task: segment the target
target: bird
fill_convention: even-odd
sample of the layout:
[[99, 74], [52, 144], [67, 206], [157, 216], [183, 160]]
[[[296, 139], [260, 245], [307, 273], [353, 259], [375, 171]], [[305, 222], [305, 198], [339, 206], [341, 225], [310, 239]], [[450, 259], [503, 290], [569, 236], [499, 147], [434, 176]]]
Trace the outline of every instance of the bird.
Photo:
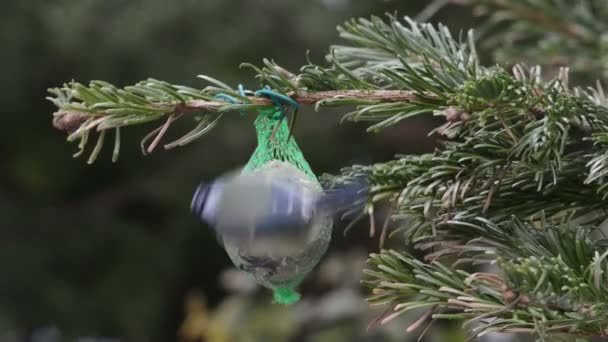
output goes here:
[[228, 241], [239, 246], [247, 246], [251, 249], [257, 247], [261, 253], [278, 249], [282, 246], [285, 251], [296, 250], [307, 243], [317, 233], [316, 229], [319, 222], [325, 222], [353, 203], [357, 203], [367, 195], [367, 182], [361, 178], [323, 191], [316, 181], [311, 181], [306, 177], [301, 177], [301, 172], [294, 167], [285, 169], [280, 172], [241, 172], [241, 170], [230, 172], [210, 182], [203, 182], [197, 187], [191, 202], [191, 210], [194, 215], [213, 229], [220, 238], [220, 243]]

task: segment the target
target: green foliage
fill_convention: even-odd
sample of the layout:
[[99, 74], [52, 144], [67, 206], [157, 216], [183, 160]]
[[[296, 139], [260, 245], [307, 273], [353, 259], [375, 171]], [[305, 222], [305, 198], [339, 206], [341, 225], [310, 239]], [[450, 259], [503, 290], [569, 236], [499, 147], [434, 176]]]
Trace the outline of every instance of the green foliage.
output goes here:
[[[605, 185], [593, 182], [604, 179], [605, 153], [601, 146], [607, 126], [607, 111], [602, 89], [569, 89], [567, 70], [561, 70], [553, 80], [543, 80], [538, 67], [528, 69], [516, 65], [511, 75], [501, 68], [482, 69], [467, 78], [454, 78], [460, 81], [442, 92], [448, 99], [436, 108], [435, 113], [445, 115], [447, 123], [434, 131], [450, 138], [441, 149], [432, 154], [419, 156], [404, 156], [392, 162], [370, 166], [348, 168], [337, 178], [327, 177], [327, 182], [341, 181], [341, 177], [368, 176], [372, 183], [371, 203], [388, 198], [395, 203], [393, 216], [412, 245], [425, 252], [427, 261], [458, 255], [456, 264], [498, 261], [504, 280], [501, 292], [513, 291], [526, 300], [517, 304], [526, 308], [526, 313], [519, 312], [503, 299], [485, 302], [486, 298], [474, 298], [475, 304], [463, 305], [461, 317], [483, 324], [471, 331], [478, 337], [489, 331], [517, 331], [534, 330], [543, 338], [547, 332], [574, 332], [586, 334], [602, 334], [605, 315], [605, 289], [602, 281], [605, 265], [602, 249], [590, 241], [591, 232], [605, 219]], [[408, 256], [391, 252], [393, 257], [373, 256], [370, 263], [382, 271], [369, 273], [376, 295], [371, 301], [395, 306], [393, 316], [420, 304], [438, 313], [449, 307], [445, 294], [436, 292], [441, 288], [455, 288], [470, 297], [472, 290], [462, 287], [466, 276], [437, 264], [425, 265]], [[490, 309], [477, 313], [477, 304], [490, 305]], [[426, 74], [418, 84], [433, 78]], [[562, 228], [548, 227], [565, 221]], [[402, 268], [389, 268], [400, 263]], [[446, 318], [436, 313], [433, 318]]]
[[[428, 264], [420, 262], [410, 255], [394, 251], [386, 251], [380, 254], [372, 254], [369, 262], [370, 268], [365, 272], [372, 280], [365, 283], [374, 290], [369, 300], [372, 305], [388, 305], [394, 310], [380, 320], [383, 324], [409, 311], [423, 309], [427, 312], [420, 317], [430, 317], [434, 319], [465, 320], [464, 326], [470, 328], [470, 338], [481, 337], [492, 332], [536, 332], [542, 340], [546, 340], [548, 334], [563, 333], [574, 333], [590, 335], [600, 335], [604, 333], [604, 323], [607, 312], [604, 290], [594, 293], [577, 273], [562, 262], [559, 257], [552, 259], [523, 258], [503, 264], [506, 281], [495, 275], [487, 273], [471, 273], [446, 266], [438, 262]], [[413, 325], [407, 330], [413, 330], [420, 325]], [[532, 298], [526, 293], [535, 293]]]
[[[605, 202], [608, 191], [606, 144], [608, 140], [608, 110], [602, 88], [570, 88], [568, 69], [561, 69], [552, 77], [542, 75], [541, 68], [516, 65], [510, 71], [500, 66], [480, 66], [470, 31], [466, 42], [454, 39], [445, 26], [416, 23], [407, 17], [403, 23], [390, 15], [387, 21], [376, 18], [349, 21], [338, 30], [350, 45], [333, 46], [326, 66], [309, 62], [295, 75], [267, 59], [262, 68], [251, 65], [261, 84], [299, 100], [313, 98], [316, 107], [356, 105], [355, 110], [345, 115], [346, 120], [373, 122], [369, 130], [383, 129], [415, 115], [432, 114], [445, 118], [445, 123], [432, 132], [441, 138], [441, 146], [434, 153], [402, 156], [385, 163], [345, 168], [340, 175], [323, 177], [326, 187], [364, 176], [370, 181], [370, 195], [362, 214], [373, 213], [376, 203], [392, 202], [392, 220], [398, 228], [391, 234], [404, 233], [406, 244], [423, 252], [426, 263], [405, 252], [387, 251], [371, 256], [367, 283], [372, 289], [371, 303], [392, 309], [383, 322], [414, 309], [427, 309], [420, 319], [463, 319], [472, 336], [481, 336], [489, 332], [534, 332], [543, 340], [551, 333], [603, 335], [607, 321], [606, 298], [607, 252], [592, 237], [607, 217]], [[87, 87], [74, 83], [54, 92], [59, 117], [78, 114], [86, 118], [71, 135], [84, 139], [92, 128], [100, 130], [127, 125], [190, 111], [217, 120], [222, 113], [270, 106], [254, 95], [242, 96], [233, 88], [206, 77], [214, 86], [198, 90], [151, 80], [120, 90], [101, 82]], [[601, 26], [585, 21], [594, 30], [582, 31], [553, 25], [566, 10], [561, 1], [557, 9], [544, 15], [539, 26], [551, 31], [547, 39], [558, 37], [590, 45], [590, 33], [604, 31]], [[605, 13], [605, 5], [589, 1], [570, 12], [581, 26], [584, 13]], [[455, 267], [470, 263], [498, 264], [500, 274], [466, 272]], [[537, 2], [517, 1], [514, 9], [502, 1], [486, 1], [519, 13], [521, 6], [551, 5], [554, 1]], [[207, 132], [214, 120], [199, 125], [184, 141], [188, 142]], [[237, 104], [213, 99], [220, 91], [239, 100]], [[387, 91], [398, 91], [401, 97], [379, 96]]]
[[[390, 126], [408, 117], [431, 112], [440, 108], [440, 103], [448, 101], [446, 92], [452, 90], [469, 78], [476, 77], [478, 72], [475, 54], [470, 54], [464, 45], [456, 42], [444, 26], [437, 29], [428, 24], [418, 24], [410, 20], [407, 27], [400, 24], [392, 17], [392, 27], [376, 18], [371, 21], [361, 20], [359, 24], [362, 32], [370, 32], [378, 37], [386, 36], [383, 41], [389, 48], [402, 49], [407, 59], [396, 56], [398, 63], [395, 67], [350, 70], [341, 63], [349, 59], [343, 52], [346, 47], [335, 47], [333, 52], [341, 58], [331, 58], [331, 67], [323, 67], [310, 63], [302, 68], [300, 75], [293, 75], [273, 62], [264, 59], [264, 68], [243, 64], [255, 70], [262, 86], [269, 85], [273, 90], [296, 95], [301, 92], [360, 90], [366, 91], [410, 89], [417, 97], [416, 101], [402, 101], [391, 99], [391, 103], [344, 96], [332, 96], [316, 102], [316, 108], [360, 104], [357, 110], [346, 115], [349, 120], [381, 121], [369, 129], [374, 130]], [[78, 157], [82, 154], [92, 132], [97, 131], [101, 133], [88, 161], [95, 160], [103, 142], [105, 131], [109, 129], [117, 129], [115, 155], [116, 160], [120, 139], [118, 129], [126, 126], [142, 124], [166, 118], [166, 123], [142, 141], [142, 150], [145, 142], [154, 135], [161, 137], [170, 124], [184, 114], [194, 114], [198, 123], [194, 129], [178, 140], [164, 146], [171, 148], [189, 143], [210, 131], [225, 112], [270, 108], [269, 102], [262, 103], [249, 96], [242, 96], [238, 90], [208, 76], [198, 76], [213, 85], [200, 90], [151, 79], [121, 89], [102, 81], [93, 81], [87, 86], [74, 82], [49, 90], [53, 96], [48, 98], [60, 109], [55, 113], [55, 122], [57, 127], [71, 132], [67, 141], [80, 141]], [[215, 97], [221, 93], [241, 102], [237, 103]], [[347, 36], [352, 40], [357, 40], [355, 32]], [[412, 65], [409, 60], [421, 60]], [[354, 22], [348, 27], [355, 28]]]
[[473, 6], [474, 12], [485, 17], [485, 23], [481, 28], [483, 46], [493, 52], [495, 59], [502, 63], [512, 63], [523, 60], [549, 67], [569, 65], [581, 79], [591, 79], [599, 74], [608, 75], [608, 61], [606, 54], [608, 46], [607, 35], [608, 27], [605, 19], [608, 15], [608, 4], [602, 0], [569, 1], [551, 0], [453, 0], [451, 2]]
[[[90, 79], [104, 79], [120, 88], [149, 77], [196, 87], [201, 85], [194, 76], [206, 69], [226, 82], [243, 81], [248, 88], [255, 88], [237, 67], [243, 59], [257, 60], [270, 55], [291, 66], [302, 62], [304, 48], [320, 53], [332, 42], [335, 25], [346, 17], [385, 11], [408, 11], [417, 4], [386, 3], [380, 0], [352, 3], [347, 7], [330, 10], [319, 0], [304, 3], [296, 1], [180, 0], [169, 3], [160, 0], [56, 1], [33, 0], [4, 2], [0, 14], [3, 75], [1, 82], [4, 130], [0, 137], [0, 219], [1, 249], [0, 268], [0, 335], [2, 340], [28, 340], [31, 333], [56, 327], [62, 334], [62, 342], [91, 336], [130, 341], [173, 341], [182, 315], [184, 293], [194, 287], [203, 290], [213, 307], [225, 294], [219, 291], [218, 273], [229, 264], [211, 233], [187, 214], [189, 195], [197, 183], [246, 160], [255, 144], [251, 117], [232, 121], [229, 115], [199, 144], [142, 158], [137, 139], [156, 128], [154, 123], [121, 128], [120, 162], [111, 166], [115, 130], [107, 130], [104, 146], [93, 168], [84, 163], [95, 146], [97, 133], [93, 131], [82, 160], [70, 160], [78, 142], [66, 147], [63, 134], [49, 127], [49, 115], [54, 105], [44, 99], [46, 89], [76, 79], [87, 85]], [[373, 152], [378, 144], [365, 145], [357, 140], [363, 135], [357, 129], [338, 136], [329, 124], [314, 132], [303, 124], [296, 133], [298, 139], [307, 142], [305, 149], [317, 169], [334, 170], [348, 160], [345, 153], [351, 142]], [[197, 123], [187, 115], [173, 125], [156, 150], [191, 130]], [[321, 122], [332, 121], [332, 117], [320, 117]]]

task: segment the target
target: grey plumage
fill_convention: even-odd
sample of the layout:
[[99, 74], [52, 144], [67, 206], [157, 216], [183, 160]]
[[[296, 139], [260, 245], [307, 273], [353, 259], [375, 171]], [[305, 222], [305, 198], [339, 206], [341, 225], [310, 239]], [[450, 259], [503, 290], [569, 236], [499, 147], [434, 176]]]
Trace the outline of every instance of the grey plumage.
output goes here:
[[361, 197], [366, 185], [360, 182], [356, 182], [323, 194], [320, 188], [311, 186], [283, 174], [275, 177], [271, 177], [253, 172], [233, 172], [210, 183], [200, 185], [197, 189], [192, 201], [191, 210], [200, 219], [211, 226], [223, 240], [228, 239], [239, 245], [256, 245], [262, 248], [278, 248], [275, 243], [291, 248], [305, 244], [314, 233], [314, 223], [317, 218], [332, 216], [348, 204]]

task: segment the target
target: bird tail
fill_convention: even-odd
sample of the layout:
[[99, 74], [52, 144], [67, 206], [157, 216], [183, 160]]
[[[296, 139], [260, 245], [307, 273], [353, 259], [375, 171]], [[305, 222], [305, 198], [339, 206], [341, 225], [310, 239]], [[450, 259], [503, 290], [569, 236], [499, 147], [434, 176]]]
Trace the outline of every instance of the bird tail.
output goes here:
[[357, 213], [363, 210], [367, 201], [369, 193], [369, 183], [366, 176], [360, 176], [358, 177], [349, 179], [332, 185], [324, 191], [324, 193], [319, 199], [317, 203], [317, 210], [328, 212], [332, 215], [342, 215], [347, 219], [350, 213]]

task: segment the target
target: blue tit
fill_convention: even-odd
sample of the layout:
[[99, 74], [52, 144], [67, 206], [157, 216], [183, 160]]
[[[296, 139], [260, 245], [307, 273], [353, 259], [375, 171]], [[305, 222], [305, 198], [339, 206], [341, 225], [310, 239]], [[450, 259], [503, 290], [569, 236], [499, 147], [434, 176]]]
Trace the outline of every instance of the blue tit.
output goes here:
[[323, 192], [320, 188], [308, 186], [289, 177], [265, 177], [254, 172], [240, 173], [227, 174], [210, 183], [199, 185], [192, 200], [191, 209], [196, 216], [213, 228], [223, 241], [229, 241], [242, 247], [247, 247], [250, 254], [252, 249], [259, 249], [258, 254], [281, 249], [283, 254], [303, 247], [316, 235], [315, 222], [331, 217], [343, 209], [352, 205], [365, 196], [366, 184], [360, 181], [354, 182]]
[[242, 247], [247, 245], [265, 246], [280, 241], [284, 247], [294, 244], [305, 244], [311, 232], [309, 228], [315, 214], [314, 205], [321, 192], [315, 189], [310, 189], [295, 182], [290, 182], [286, 179], [265, 177], [252, 173], [235, 174], [222, 177], [208, 184], [200, 184], [193, 198], [192, 205], [193, 213], [213, 228], [223, 241], [227, 240]]

